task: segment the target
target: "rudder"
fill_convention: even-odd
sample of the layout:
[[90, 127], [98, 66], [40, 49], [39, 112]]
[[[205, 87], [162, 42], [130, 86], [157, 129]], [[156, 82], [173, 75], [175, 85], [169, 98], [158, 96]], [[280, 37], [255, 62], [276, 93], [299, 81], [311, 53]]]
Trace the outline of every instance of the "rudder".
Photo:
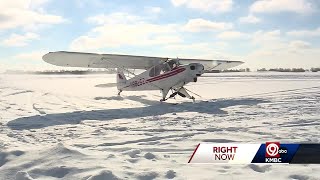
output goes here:
[[127, 80], [123, 72], [124, 71], [121, 71], [117, 70], [117, 86], [118, 90], [122, 89], [122, 87], [126, 84]]

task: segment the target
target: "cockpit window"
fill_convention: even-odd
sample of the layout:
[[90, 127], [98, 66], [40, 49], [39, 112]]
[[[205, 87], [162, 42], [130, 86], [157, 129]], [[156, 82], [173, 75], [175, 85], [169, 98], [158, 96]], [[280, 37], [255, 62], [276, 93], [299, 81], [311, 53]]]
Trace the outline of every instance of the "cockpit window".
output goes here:
[[168, 65], [170, 66], [170, 69], [173, 69], [177, 67], [179, 65], [175, 62], [177, 61], [172, 60], [170, 61], [168, 61]]
[[167, 63], [162, 63], [164, 64], [160, 64], [155, 66], [150, 70], [149, 75], [151, 77], [152, 77], [162, 74], [171, 70], [172, 69], [170, 65]]
[[161, 70], [160, 65], [156, 65], [158, 66], [154, 66], [150, 71], [149, 76], [152, 77], [159, 75]]

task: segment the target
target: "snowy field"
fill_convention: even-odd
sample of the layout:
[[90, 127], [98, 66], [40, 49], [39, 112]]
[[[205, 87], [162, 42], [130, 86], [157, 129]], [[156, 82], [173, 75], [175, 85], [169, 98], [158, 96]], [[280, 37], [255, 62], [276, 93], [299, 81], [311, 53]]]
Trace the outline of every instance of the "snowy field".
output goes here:
[[199, 142], [223, 143], [263, 143], [267, 141], [279, 141], [283, 143], [320, 143], [320, 73], [225, 73], [221, 74], [207, 74], [198, 81], [187, 86], [188, 89], [201, 95], [194, 104], [189, 100], [180, 98], [163, 103], [159, 103], [160, 91], [124, 92], [120, 98], [115, 87], [115, 75], [0, 75], [0, 180], [23, 179], [88, 179], [92, 180], [109, 179], [228, 179], [296, 179], [303, 180], [320, 179], [320, 165], [220, 165], [216, 164], [204, 165], [191, 165], [187, 163], [194, 149]]

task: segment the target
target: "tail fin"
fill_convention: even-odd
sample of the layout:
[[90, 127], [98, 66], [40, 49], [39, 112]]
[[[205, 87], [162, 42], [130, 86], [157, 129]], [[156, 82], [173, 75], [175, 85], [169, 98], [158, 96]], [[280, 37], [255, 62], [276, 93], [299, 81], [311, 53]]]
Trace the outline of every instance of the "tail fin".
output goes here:
[[124, 85], [125, 87], [125, 85], [127, 81], [127, 80], [123, 72], [123, 71], [118, 70], [117, 73], [117, 86], [118, 90], [121, 90]]

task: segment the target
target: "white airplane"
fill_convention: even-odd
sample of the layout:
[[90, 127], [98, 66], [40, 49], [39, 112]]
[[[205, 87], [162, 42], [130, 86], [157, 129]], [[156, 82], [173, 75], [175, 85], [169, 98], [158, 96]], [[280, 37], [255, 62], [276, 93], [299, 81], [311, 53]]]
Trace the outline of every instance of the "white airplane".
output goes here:
[[[45, 62], [58, 66], [69, 67], [101, 68], [117, 68], [117, 80], [118, 96], [123, 91], [133, 91], [156, 90], [160, 90], [162, 93], [162, 99], [159, 101], [164, 101], [177, 95], [189, 98], [194, 101], [195, 98], [189, 94], [187, 89], [183, 86], [191, 82], [197, 82], [197, 78], [203, 74], [207, 70], [221, 70], [231, 68], [244, 63], [240, 61], [212, 60], [196, 59], [189, 59], [154, 57], [126, 55], [110, 54], [100, 54], [73, 52], [59, 51], [57, 52], [49, 52], [42, 57]], [[137, 75], [128, 70], [131, 69], [144, 69], [145, 71]], [[124, 73], [124, 71], [134, 75], [134, 78], [127, 79]], [[171, 89], [172, 93], [168, 98], [167, 95]]]

